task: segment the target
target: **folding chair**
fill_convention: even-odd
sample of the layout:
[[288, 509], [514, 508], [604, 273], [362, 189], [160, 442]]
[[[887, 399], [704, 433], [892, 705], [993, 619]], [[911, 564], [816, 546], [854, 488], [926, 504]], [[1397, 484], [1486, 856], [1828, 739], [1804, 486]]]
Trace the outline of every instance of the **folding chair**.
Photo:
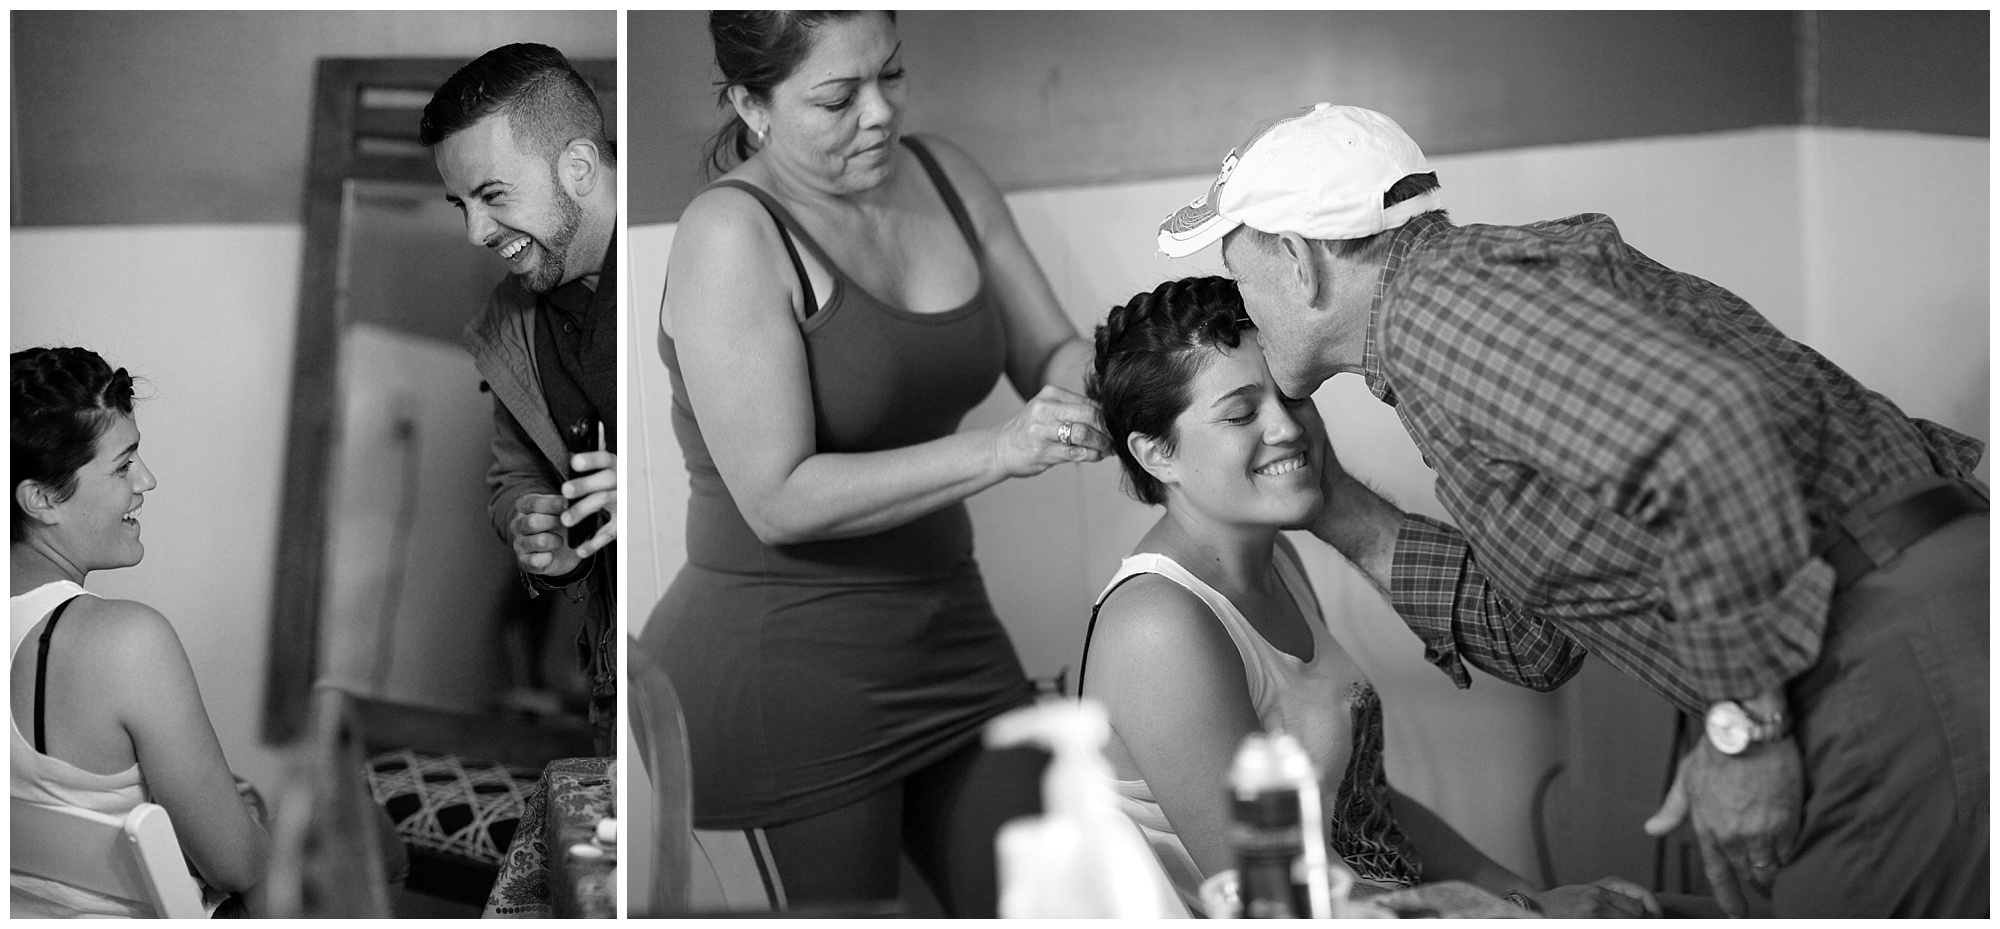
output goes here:
[[166, 810], [155, 804], [143, 802], [123, 817], [75, 808], [51, 807], [13, 797], [10, 809], [10, 869], [103, 894], [150, 903], [158, 916], [169, 918], [206, 918], [199, 885], [189, 870]]

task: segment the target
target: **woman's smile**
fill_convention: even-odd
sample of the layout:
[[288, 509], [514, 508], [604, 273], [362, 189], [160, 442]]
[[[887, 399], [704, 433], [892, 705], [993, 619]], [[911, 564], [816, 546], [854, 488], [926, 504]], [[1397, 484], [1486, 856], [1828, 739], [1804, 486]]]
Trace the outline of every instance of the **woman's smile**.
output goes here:
[[1255, 474], [1265, 477], [1278, 477], [1301, 472], [1307, 469], [1308, 457], [1305, 450], [1301, 450], [1254, 469]]

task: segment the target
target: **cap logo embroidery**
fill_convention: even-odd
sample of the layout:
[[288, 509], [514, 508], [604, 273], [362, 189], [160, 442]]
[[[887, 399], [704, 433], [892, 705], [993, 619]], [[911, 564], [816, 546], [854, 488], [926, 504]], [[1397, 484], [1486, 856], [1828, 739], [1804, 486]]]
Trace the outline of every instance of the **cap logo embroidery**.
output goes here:
[[1233, 149], [1223, 163], [1219, 173], [1212, 187], [1218, 187], [1227, 181], [1240, 160], [1239, 153]]

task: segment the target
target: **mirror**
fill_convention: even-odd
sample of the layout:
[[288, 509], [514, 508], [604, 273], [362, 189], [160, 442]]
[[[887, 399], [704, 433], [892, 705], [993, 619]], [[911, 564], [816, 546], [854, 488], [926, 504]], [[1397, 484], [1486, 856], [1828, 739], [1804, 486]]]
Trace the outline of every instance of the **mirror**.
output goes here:
[[[547, 642], [553, 669], [575, 668], [569, 642], [577, 626], [563, 597], [528, 598], [485, 512], [493, 404], [457, 335], [506, 272], [498, 258], [466, 242], [461, 217], [445, 200], [431, 154], [416, 138], [423, 105], [467, 59], [321, 59], [317, 76], [313, 137], [305, 196], [305, 233], [263, 729], [266, 742], [290, 743], [304, 727], [313, 686], [322, 679], [354, 694], [418, 706], [472, 713], [489, 711], [499, 695], [537, 671], [533, 656]], [[616, 126], [615, 62], [573, 59], [572, 65], [595, 85], [610, 128]]]
[[496, 263], [484, 251], [464, 245], [461, 218], [433, 186], [350, 178], [343, 201], [344, 231], [335, 281], [345, 318], [337, 349], [339, 396], [325, 542], [318, 678], [351, 693], [464, 710], [484, 710], [486, 696], [506, 687], [501, 617], [524, 602], [508, 551], [496, 543], [486, 515], [491, 409], [470, 356], [455, 341], [468, 307], [478, 307], [494, 282]]

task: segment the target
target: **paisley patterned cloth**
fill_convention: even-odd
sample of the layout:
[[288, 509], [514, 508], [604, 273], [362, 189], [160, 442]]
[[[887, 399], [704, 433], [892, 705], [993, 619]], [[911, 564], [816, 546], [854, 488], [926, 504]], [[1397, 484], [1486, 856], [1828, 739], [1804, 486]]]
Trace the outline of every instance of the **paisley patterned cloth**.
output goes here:
[[1379, 697], [1366, 680], [1353, 683], [1349, 694], [1354, 746], [1339, 793], [1330, 811], [1329, 844], [1363, 880], [1379, 884], [1413, 886], [1421, 881], [1422, 865], [1414, 847], [1399, 826], [1391, 809], [1384, 757], [1383, 713]]
[[599, 821], [615, 814], [615, 796], [609, 769], [613, 759], [600, 757], [553, 760], [524, 805], [519, 829], [515, 832], [486, 905], [483, 918], [616, 917], [615, 850], [605, 858], [582, 858], [568, 853], [572, 845], [589, 841]]

